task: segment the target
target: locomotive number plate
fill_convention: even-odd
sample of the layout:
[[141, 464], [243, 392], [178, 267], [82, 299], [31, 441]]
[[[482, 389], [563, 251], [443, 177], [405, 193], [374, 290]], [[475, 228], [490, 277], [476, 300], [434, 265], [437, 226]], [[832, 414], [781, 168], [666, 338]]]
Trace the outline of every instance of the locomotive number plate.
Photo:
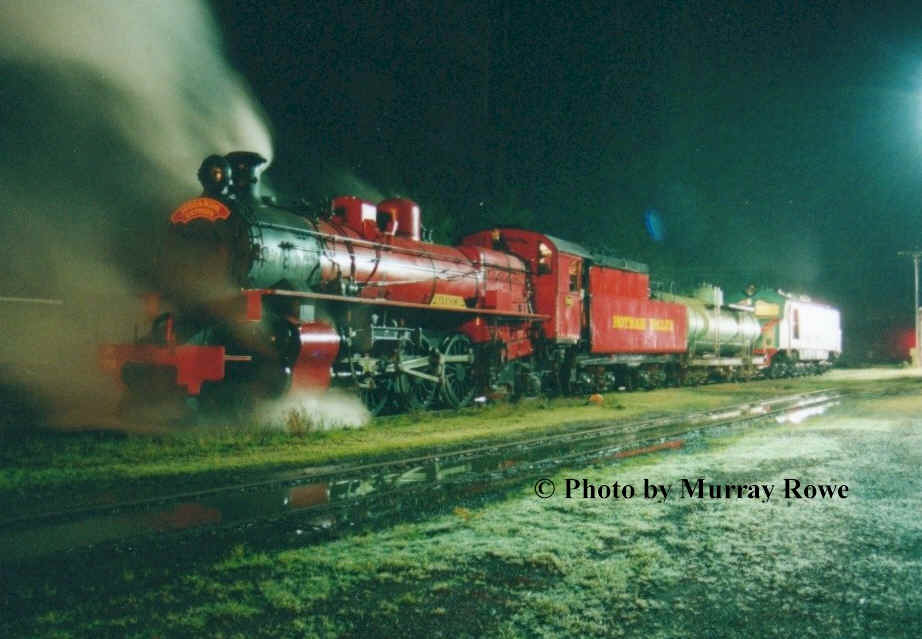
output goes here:
[[430, 302], [430, 306], [457, 307], [464, 308], [466, 305], [463, 297], [449, 294], [434, 294]]
[[674, 323], [672, 319], [664, 318], [654, 318], [614, 315], [612, 318], [612, 328], [626, 330], [635, 330], [642, 331], [651, 330], [659, 332], [672, 332], [674, 328]]
[[179, 206], [170, 216], [170, 220], [172, 224], [187, 223], [194, 219], [206, 219], [213, 222], [217, 220], [222, 220], [227, 219], [230, 215], [230, 211], [228, 207], [219, 201], [209, 198], [197, 198], [188, 201]]

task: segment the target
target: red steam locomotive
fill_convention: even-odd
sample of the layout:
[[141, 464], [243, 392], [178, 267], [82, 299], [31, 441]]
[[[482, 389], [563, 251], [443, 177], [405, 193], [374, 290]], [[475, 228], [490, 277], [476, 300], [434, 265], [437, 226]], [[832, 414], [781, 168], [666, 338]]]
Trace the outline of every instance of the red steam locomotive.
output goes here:
[[645, 264], [592, 254], [579, 245], [533, 231], [499, 228], [468, 235], [454, 248], [422, 241], [420, 208], [408, 199], [391, 199], [375, 204], [350, 196], [335, 199], [328, 214], [319, 216], [300, 205], [283, 206], [259, 195], [259, 171], [265, 160], [252, 152], [207, 157], [198, 173], [205, 192], [173, 211], [162, 261], [164, 296], [173, 308], [155, 318], [150, 335], [134, 344], [110, 344], [101, 348], [102, 365], [121, 379], [130, 395], [146, 396], [179, 391], [198, 401], [224, 407], [257, 396], [277, 396], [293, 389], [323, 389], [335, 384], [355, 387], [373, 414], [390, 409], [423, 409], [435, 403], [460, 407], [479, 394], [597, 391], [753, 375], [768, 362], [753, 350], [762, 330], [750, 308], [723, 305], [718, 289], [706, 289], [704, 298], [652, 297]]

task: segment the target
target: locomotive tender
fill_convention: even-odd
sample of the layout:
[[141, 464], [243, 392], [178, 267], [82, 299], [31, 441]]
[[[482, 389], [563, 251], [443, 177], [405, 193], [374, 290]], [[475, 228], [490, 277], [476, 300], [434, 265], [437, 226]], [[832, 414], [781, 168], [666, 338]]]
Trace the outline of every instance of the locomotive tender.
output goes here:
[[[530, 230], [498, 228], [471, 234], [454, 247], [423, 241], [419, 206], [401, 197], [374, 204], [352, 196], [336, 197], [328, 214], [318, 215], [301, 205], [282, 205], [259, 195], [259, 172], [266, 160], [252, 152], [207, 157], [198, 173], [204, 194], [181, 205], [172, 213], [161, 265], [165, 296], [173, 308], [155, 318], [150, 335], [134, 344], [103, 345], [100, 362], [136, 396], [175, 392], [220, 406], [236, 404], [252, 396], [277, 396], [293, 389], [317, 390], [343, 384], [355, 388], [373, 413], [392, 408], [423, 409], [437, 402], [454, 407], [465, 405], [478, 393], [503, 390], [514, 393], [596, 391], [753, 376], [785, 349], [758, 349], [764, 333], [751, 305], [724, 305], [720, 289], [707, 287], [691, 298], [652, 292], [645, 264], [591, 253], [576, 244]], [[828, 347], [827, 360], [841, 349]]]

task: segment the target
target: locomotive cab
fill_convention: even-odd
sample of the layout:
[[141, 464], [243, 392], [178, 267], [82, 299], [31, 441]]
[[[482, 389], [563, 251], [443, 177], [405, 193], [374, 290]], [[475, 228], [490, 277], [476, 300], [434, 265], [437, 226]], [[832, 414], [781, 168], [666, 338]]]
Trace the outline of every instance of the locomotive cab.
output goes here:
[[543, 325], [543, 334], [546, 339], [558, 344], [575, 344], [581, 340], [586, 323], [585, 306], [585, 269], [590, 256], [581, 246], [543, 234], [517, 229], [502, 229], [481, 232], [465, 237], [462, 241], [462, 246], [502, 247], [529, 263], [533, 285], [535, 312], [550, 317]]

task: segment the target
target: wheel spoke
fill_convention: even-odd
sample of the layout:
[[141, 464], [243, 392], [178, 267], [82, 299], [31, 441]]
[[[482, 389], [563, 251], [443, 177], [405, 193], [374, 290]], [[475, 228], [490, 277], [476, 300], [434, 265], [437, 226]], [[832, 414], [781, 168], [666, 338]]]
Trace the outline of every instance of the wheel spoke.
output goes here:
[[430, 407], [436, 395], [439, 385], [435, 382], [404, 373], [401, 375], [400, 384], [400, 393], [402, 402], [405, 408], [409, 410], [424, 410]]
[[[403, 371], [399, 376], [397, 382], [397, 393], [399, 394], [401, 403], [404, 408], [411, 411], [428, 409], [432, 404], [438, 391], [438, 382], [419, 377]], [[426, 355], [429, 350], [428, 346], [424, 341], [421, 347], [411, 344], [404, 345], [402, 355], [412, 358]], [[419, 371], [428, 374], [435, 374], [431, 365]]]
[[391, 397], [391, 385], [384, 376], [380, 376], [369, 381], [374, 385], [359, 388], [359, 397], [373, 417], [379, 415], [387, 408], [388, 402]]
[[[460, 408], [470, 402], [476, 390], [472, 363], [452, 362], [445, 365], [444, 383], [441, 388], [441, 397], [443, 402], [452, 408]], [[473, 349], [469, 339], [463, 335], [457, 334], [448, 337], [443, 341], [442, 352], [446, 355], [469, 355], [473, 353]]]

